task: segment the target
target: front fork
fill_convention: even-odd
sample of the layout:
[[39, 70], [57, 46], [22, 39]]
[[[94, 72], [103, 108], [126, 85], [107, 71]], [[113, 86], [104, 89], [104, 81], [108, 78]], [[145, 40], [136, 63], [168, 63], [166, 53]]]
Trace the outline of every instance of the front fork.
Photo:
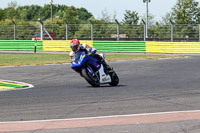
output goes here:
[[98, 72], [99, 71], [94, 72], [90, 66], [88, 64], [87, 69], [89, 73], [92, 77], [96, 76], [98, 80], [100, 80], [97, 74]]

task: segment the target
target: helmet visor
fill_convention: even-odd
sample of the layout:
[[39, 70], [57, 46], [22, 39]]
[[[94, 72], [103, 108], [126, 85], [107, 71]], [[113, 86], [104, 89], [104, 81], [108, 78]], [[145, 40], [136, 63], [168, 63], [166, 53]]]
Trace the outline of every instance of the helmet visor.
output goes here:
[[78, 48], [78, 45], [74, 44], [71, 44], [71, 48], [73, 52], [77, 52]]

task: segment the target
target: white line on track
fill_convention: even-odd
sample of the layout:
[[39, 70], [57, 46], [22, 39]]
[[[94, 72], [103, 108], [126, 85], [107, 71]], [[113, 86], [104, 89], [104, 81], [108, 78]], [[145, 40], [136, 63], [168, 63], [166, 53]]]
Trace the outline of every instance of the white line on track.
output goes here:
[[200, 110], [188, 110], [186, 111], [179, 111], [163, 112], [147, 113], [135, 114], [119, 115], [102, 116], [92, 117], [77, 118], [61, 119], [56, 119], [42, 120], [38, 120], [22, 121], [12, 121], [4, 122], [0, 122], [0, 124], [4, 124], [17, 123], [30, 123], [45, 122], [49, 122], [64, 121], [82, 120], [86, 120], [99, 119], [109, 118], [124, 117], [142, 116], [158, 115], [171, 114], [186, 113], [191, 113], [200, 112]]

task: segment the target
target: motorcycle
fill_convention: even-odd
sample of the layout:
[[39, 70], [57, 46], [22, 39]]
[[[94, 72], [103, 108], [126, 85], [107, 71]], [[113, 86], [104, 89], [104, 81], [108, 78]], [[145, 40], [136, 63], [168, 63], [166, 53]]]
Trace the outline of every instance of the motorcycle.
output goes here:
[[[74, 56], [74, 61], [72, 61], [71, 66], [71, 68], [80, 74], [90, 85], [94, 87], [98, 87], [102, 84], [109, 84], [112, 86], [117, 86], [119, 82], [119, 79], [116, 73], [113, 69], [109, 70], [101, 63], [101, 61], [88, 55], [84, 52], [77, 52]], [[105, 55], [103, 54], [99, 54], [103, 60], [105, 59]]]

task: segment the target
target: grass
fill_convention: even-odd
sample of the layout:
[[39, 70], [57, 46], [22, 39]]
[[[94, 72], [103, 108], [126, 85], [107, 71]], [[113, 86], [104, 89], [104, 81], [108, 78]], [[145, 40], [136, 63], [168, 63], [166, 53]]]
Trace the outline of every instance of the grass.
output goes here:
[[[5, 66], [13, 66], [30, 65], [36, 65], [53, 64], [58, 64], [69, 63], [70, 61], [68, 54], [0, 54], [0, 67]], [[138, 55], [130, 54], [132, 55], [124, 54], [107, 54], [106, 56], [106, 60], [109, 61], [126, 60], [143, 59], [152, 59], [165, 58], [169, 58], [180, 57], [180, 56], [162, 55]]]
[[154, 59], [169, 58], [173, 58], [180, 57], [182, 56], [170, 55], [134, 55], [130, 54], [132, 55], [124, 54], [112, 54], [114, 55], [110, 54], [112, 55], [106, 55], [106, 60], [109, 61], [125, 60], [129, 60], [144, 59]]

